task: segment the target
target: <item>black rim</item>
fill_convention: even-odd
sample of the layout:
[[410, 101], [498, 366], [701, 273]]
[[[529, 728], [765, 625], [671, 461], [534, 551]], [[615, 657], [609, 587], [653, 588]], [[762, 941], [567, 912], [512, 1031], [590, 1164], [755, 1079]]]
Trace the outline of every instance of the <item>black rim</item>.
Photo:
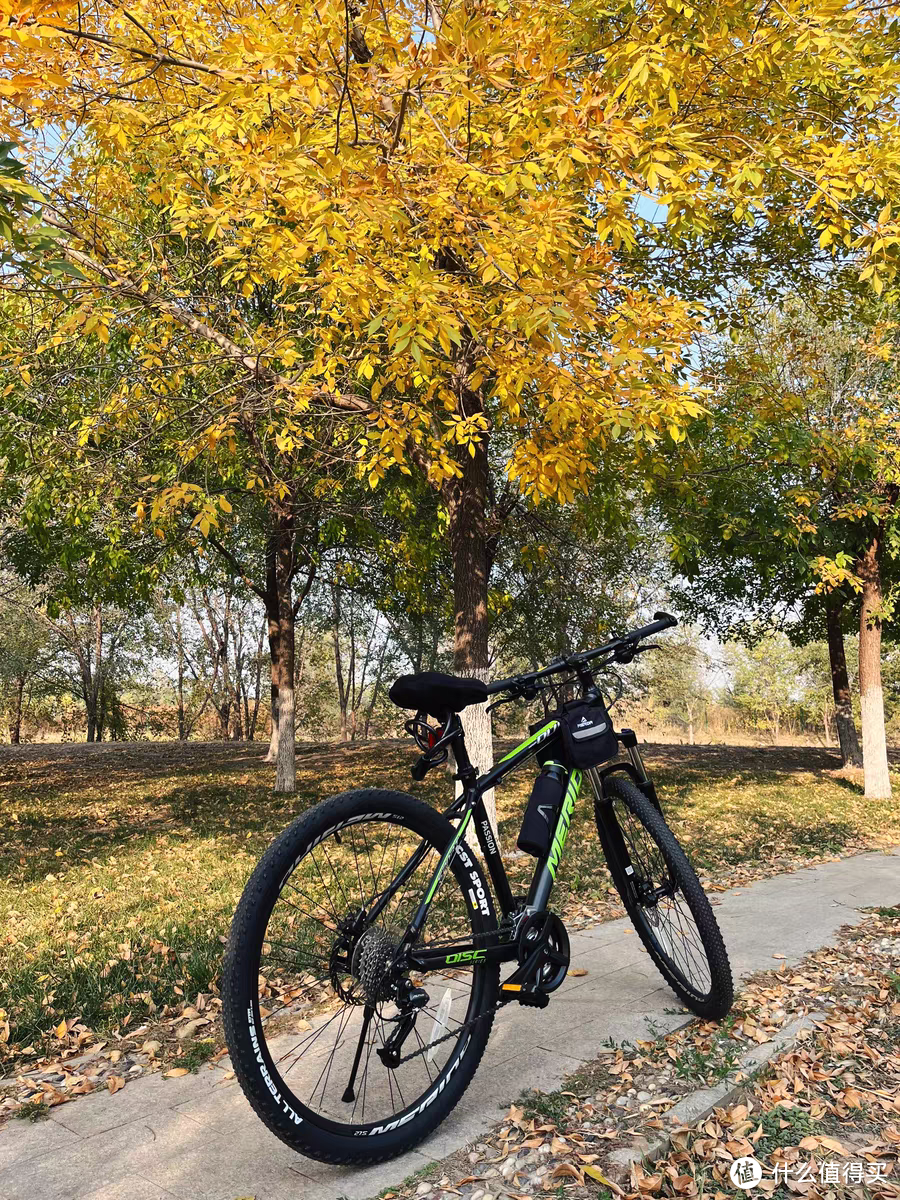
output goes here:
[[[392, 970], [396, 949], [441, 853], [402, 817], [383, 813], [344, 818], [307, 846], [280, 883], [265, 924], [249, 1006], [256, 1019], [250, 1034], [265, 1063], [264, 1081], [286, 1113], [341, 1135], [387, 1132], [430, 1104], [459, 1066], [480, 1009], [484, 968], [456, 968], [429, 972], [428, 977]], [[466, 890], [450, 865], [433, 899], [419, 946], [472, 939], [473, 919]], [[400, 1004], [405, 979], [428, 995], [387, 1066], [381, 1057], [391, 1049], [405, 1010]], [[416, 850], [427, 849], [412, 875], [399, 887], [373, 923], [363, 918]]]

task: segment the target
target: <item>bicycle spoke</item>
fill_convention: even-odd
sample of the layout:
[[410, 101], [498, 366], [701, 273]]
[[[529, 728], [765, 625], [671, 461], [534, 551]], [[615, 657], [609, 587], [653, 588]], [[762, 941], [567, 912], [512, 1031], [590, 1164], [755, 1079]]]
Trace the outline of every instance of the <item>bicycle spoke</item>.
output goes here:
[[[470, 1026], [478, 967], [455, 971], [444, 968], [412, 972], [414, 984], [424, 986], [430, 997], [405, 1027], [403, 1010], [397, 1007], [402, 991], [379, 997], [378, 972], [393, 970], [393, 951], [421, 901], [441, 852], [403, 824], [375, 819], [331, 829], [298, 858], [280, 887], [264, 936], [260, 968], [264, 997], [263, 1033], [280, 1077], [302, 1106], [340, 1124], [391, 1120], [439, 1081]], [[476, 938], [467, 894], [451, 865], [441, 883], [418, 946], [423, 952], [473, 944]], [[377, 1052], [390, 1046], [396, 1065], [388, 1066]], [[440, 1010], [447, 988], [451, 989], [453, 1011]], [[290, 1027], [297, 1019], [313, 1022], [299, 1034]], [[383, 905], [375, 921], [367, 924], [366, 916], [378, 903]]]
[[706, 952], [692, 913], [677, 885], [667, 894], [659, 894], [674, 887], [675, 881], [661, 848], [640, 819], [627, 805], [620, 801], [614, 807], [633, 871], [629, 883], [639, 909], [643, 912], [649, 934], [656, 942], [660, 952], [689, 989], [701, 996], [706, 994], [713, 982]]

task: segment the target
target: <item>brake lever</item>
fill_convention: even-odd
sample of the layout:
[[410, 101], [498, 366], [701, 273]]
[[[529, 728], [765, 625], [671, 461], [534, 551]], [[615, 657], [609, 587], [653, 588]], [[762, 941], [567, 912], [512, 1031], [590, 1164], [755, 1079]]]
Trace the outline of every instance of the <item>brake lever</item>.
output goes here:
[[520, 685], [514, 692], [506, 696], [503, 696], [487, 707], [486, 712], [490, 713], [495, 708], [501, 705], [519, 700], [532, 701], [543, 691], [548, 690], [549, 685], [542, 685], [534, 683]]
[[638, 647], [634, 643], [631, 643], [618, 649], [613, 656], [612, 661], [625, 665], [632, 662], [637, 653], [639, 653]]

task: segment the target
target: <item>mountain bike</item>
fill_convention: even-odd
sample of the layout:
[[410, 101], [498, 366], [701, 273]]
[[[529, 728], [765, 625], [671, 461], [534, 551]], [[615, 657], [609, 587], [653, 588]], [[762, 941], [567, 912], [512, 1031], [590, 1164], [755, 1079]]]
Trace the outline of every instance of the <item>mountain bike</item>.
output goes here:
[[[714, 914], [687, 857], [666, 823], [633, 731], [615, 733], [596, 675], [647, 650], [645, 640], [677, 623], [659, 612], [652, 622], [596, 649], [563, 658], [540, 670], [492, 683], [429, 672], [400, 677], [388, 692], [393, 702], [417, 713], [405, 726], [423, 752], [412, 770], [417, 780], [452, 756], [460, 794], [442, 814], [411, 795], [383, 789], [354, 790], [329, 798], [294, 821], [265, 852], [246, 886], [233, 921], [222, 977], [226, 1036], [236, 1076], [256, 1113], [280, 1139], [308, 1156], [336, 1164], [371, 1164], [401, 1154], [426, 1137], [454, 1108], [477, 1070], [497, 1011], [510, 1003], [543, 1008], [567, 977], [570, 950], [565, 924], [549, 905], [577, 800], [586, 779], [592, 793], [597, 832], [615, 886], [641, 941], [666, 982], [687, 1008], [706, 1019], [723, 1018], [734, 1000], [730, 966]], [[544, 699], [552, 693], [556, 708], [490, 770], [479, 777], [467, 754], [460, 711], [475, 703]], [[537, 860], [527, 895], [514, 895], [483, 795], [533, 757], [541, 764], [517, 844]]]

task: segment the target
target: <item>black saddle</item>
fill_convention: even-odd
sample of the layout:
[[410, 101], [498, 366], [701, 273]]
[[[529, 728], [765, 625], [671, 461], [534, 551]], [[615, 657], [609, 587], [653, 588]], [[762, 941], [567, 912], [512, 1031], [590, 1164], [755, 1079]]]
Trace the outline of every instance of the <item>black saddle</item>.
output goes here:
[[456, 713], [470, 705], [486, 701], [488, 694], [486, 684], [478, 679], [458, 677], [436, 672], [424, 672], [398, 677], [388, 692], [389, 697], [398, 707], [424, 711], [438, 719], [450, 712]]

